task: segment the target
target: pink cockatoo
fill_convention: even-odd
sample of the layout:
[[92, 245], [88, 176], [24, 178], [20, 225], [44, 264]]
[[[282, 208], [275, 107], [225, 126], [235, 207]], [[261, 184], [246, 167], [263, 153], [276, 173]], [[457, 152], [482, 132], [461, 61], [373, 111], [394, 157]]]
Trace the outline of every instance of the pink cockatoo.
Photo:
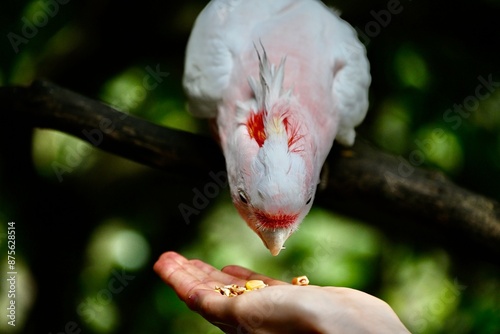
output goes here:
[[231, 196], [234, 204], [240, 214], [273, 255], [278, 255], [285, 242], [298, 227], [311, 208], [323, 165], [335, 139], [343, 145], [353, 145], [355, 137], [355, 127], [361, 123], [368, 109], [368, 92], [371, 79], [365, 49], [358, 39], [355, 30], [332, 10], [317, 0], [212, 0], [198, 16], [187, 46], [183, 84], [189, 100], [189, 111], [196, 116], [213, 119], [220, 144], [225, 157]]

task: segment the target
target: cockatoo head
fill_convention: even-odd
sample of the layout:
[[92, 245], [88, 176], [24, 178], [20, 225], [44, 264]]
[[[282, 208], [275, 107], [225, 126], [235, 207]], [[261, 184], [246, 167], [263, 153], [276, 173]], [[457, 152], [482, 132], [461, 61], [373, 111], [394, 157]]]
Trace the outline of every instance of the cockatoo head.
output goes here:
[[230, 188], [233, 201], [240, 214], [251, 228], [256, 232], [273, 255], [278, 255], [288, 237], [295, 231], [311, 208], [319, 178], [320, 167], [316, 162], [316, 146], [307, 119], [302, 119], [300, 111], [301, 106], [294, 97], [291, 90], [285, 92], [282, 88], [283, 81], [284, 59], [277, 69], [269, 65], [265, 53], [262, 60], [259, 55], [260, 67], [260, 85], [250, 77], [249, 82], [255, 98], [238, 105], [239, 125], [234, 138], [234, 147], [238, 148], [238, 152], [232, 152], [231, 156], [226, 155]]

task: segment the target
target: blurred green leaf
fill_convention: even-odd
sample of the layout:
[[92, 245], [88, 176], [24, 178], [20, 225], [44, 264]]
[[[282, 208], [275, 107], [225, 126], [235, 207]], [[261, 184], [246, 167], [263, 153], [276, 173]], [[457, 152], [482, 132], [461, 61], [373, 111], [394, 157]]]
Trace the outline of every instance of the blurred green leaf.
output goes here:
[[436, 333], [441, 331], [447, 318], [455, 311], [466, 288], [455, 278], [449, 277], [448, 271], [449, 265], [449, 259], [445, 253], [440, 251], [428, 254], [403, 256], [397, 253], [390, 252], [387, 256], [391, 256], [388, 261], [393, 270], [387, 270], [383, 297], [393, 308], [412, 333]]
[[391, 152], [401, 154], [407, 149], [411, 119], [410, 112], [403, 102], [392, 99], [387, 99], [382, 102], [377, 119], [376, 119], [373, 126], [373, 137], [376, 143], [381, 147]]
[[404, 86], [408, 86], [420, 89], [424, 89], [428, 86], [430, 78], [426, 62], [422, 56], [412, 47], [408, 45], [404, 45], [395, 53], [395, 63], [394, 63], [396, 72], [401, 82]]
[[148, 90], [143, 85], [143, 80], [146, 75], [145, 70], [135, 67], [126, 70], [108, 81], [103, 87], [101, 98], [108, 103], [121, 111], [133, 113], [137, 113], [141, 106], [148, 96]]
[[446, 130], [438, 125], [429, 125], [421, 128], [417, 133], [414, 143], [416, 147], [415, 149], [423, 153], [424, 158], [451, 174], [456, 174], [461, 168], [463, 160], [463, 152], [457, 133]]

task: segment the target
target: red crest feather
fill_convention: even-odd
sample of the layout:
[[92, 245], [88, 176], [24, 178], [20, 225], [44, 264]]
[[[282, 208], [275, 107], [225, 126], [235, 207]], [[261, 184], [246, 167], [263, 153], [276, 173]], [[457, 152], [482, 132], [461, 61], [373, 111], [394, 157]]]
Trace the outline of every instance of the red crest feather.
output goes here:
[[251, 112], [246, 124], [249, 134], [252, 139], [255, 139], [259, 146], [262, 147], [266, 138], [264, 123], [264, 119], [265, 115], [263, 109], [257, 113]]
[[[251, 112], [246, 124], [250, 138], [254, 139], [258, 143], [259, 147], [262, 147], [267, 137], [265, 129], [265, 121], [266, 113], [264, 110], [260, 110], [258, 113]], [[290, 121], [288, 116], [282, 119], [282, 121], [286, 131], [288, 140], [288, 148], [290, 152], [296, 153], [301, 151], [302, 149], [295, 144], [304, 136], [299, 134], [299, 127], [297, 123]]]
[[298, 133], [299, 129], [298, 124], [290, 122], [287, 116], [283, 120], [284, 125], [287, 133], [288, 139], [288, 147], [290, 152], [294, 152], [296, 153], [303, 150], [299, 147], [293, 147], [303, 136]]

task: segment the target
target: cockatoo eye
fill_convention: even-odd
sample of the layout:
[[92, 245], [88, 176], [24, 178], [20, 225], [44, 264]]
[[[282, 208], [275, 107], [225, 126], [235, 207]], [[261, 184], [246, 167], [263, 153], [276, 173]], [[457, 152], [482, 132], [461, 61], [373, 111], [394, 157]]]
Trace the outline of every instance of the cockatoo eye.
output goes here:
[[246, 195], [244, 191], [243, 190], [239, 190], [239, 195], [240, 199], [244, 204], [248, 204], [247, 196]]
[[312, 198], [312, 195], [311, 198], [310, 196], [306, 202], [306, 206], [307, 205], [311, 202]]

